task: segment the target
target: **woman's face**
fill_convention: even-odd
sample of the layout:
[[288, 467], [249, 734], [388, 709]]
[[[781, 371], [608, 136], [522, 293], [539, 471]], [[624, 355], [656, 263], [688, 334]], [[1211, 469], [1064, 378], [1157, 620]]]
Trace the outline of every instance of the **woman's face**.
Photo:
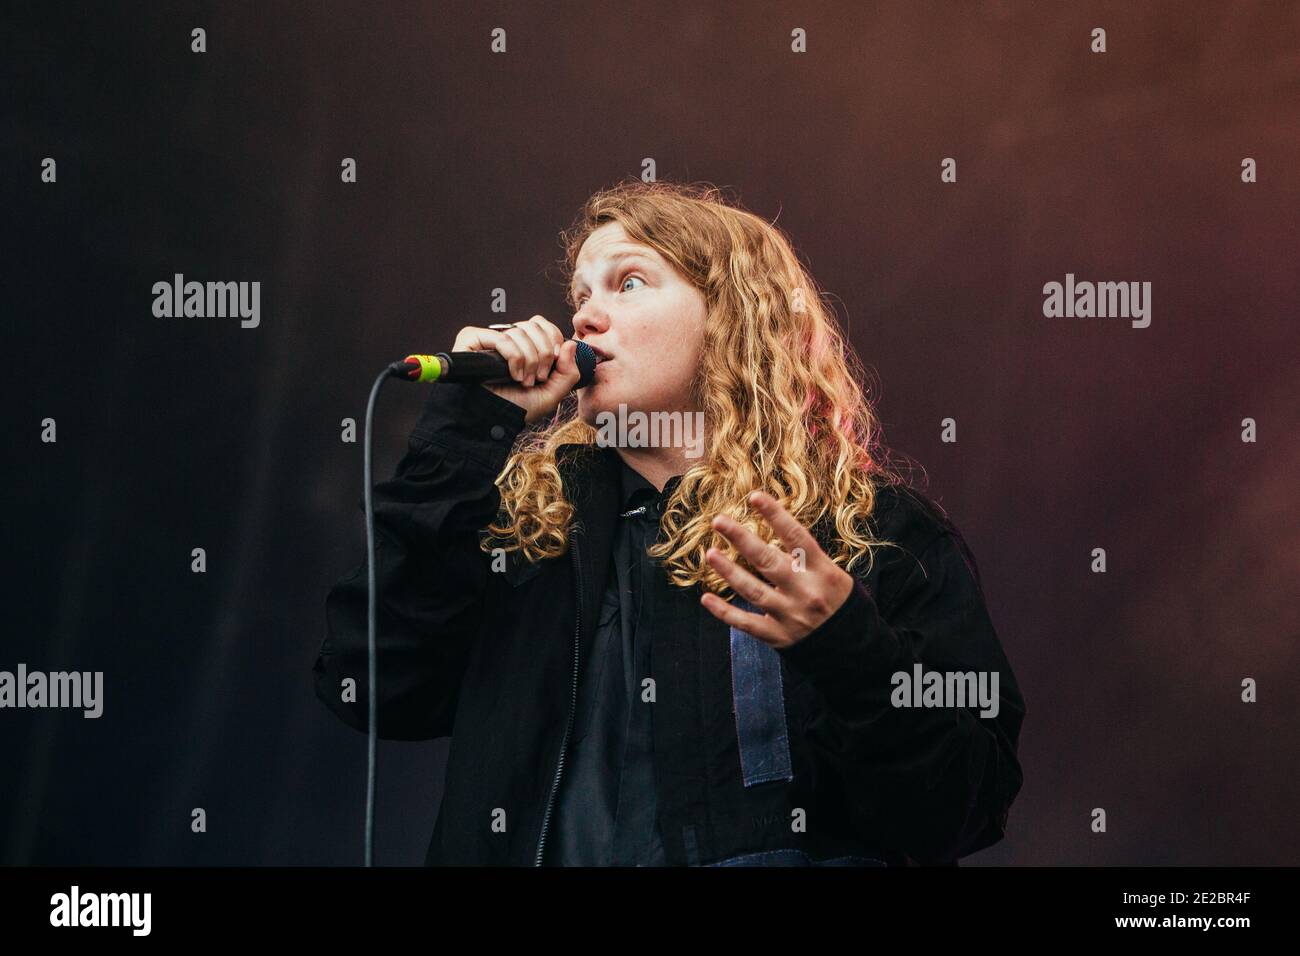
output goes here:
[[588, 235], [576, 260], [572, 289], [574, 337], [609, 357], [598, 365], [593, 383], [579, 392], [578, 415], [593, 426], [597, 414], [605, 410], [617, 415], [620, 403], [630, 412], [693, 411], [689, 389], [701, 354], [707, 310], [703, 295], [674, 269], [655, 249], [630, 239], [620, 223], [606, 223]]

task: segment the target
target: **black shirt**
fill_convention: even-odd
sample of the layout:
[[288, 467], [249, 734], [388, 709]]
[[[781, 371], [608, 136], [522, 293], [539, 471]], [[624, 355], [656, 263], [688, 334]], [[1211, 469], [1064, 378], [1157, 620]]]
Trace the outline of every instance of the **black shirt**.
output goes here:
[[651, 676], [651, 652], [657, 592], [672, 586], [658, 562], [645, 553], [657, 537], [660, 515], [681, 476], [672, 477], [661, 492], [623, 461], [621, 468], [621, 510], [612, 556], [612, 569], [601, 603], [592, 648], [585, 662], [581, 662], [576, 716], [557, 799], [553, 844], [548, 842], [547, 864], [569, 866], [667, 866], [657, 815], [654, 764], [652, 702], [645, 699], [648, 694], [644, 681]]

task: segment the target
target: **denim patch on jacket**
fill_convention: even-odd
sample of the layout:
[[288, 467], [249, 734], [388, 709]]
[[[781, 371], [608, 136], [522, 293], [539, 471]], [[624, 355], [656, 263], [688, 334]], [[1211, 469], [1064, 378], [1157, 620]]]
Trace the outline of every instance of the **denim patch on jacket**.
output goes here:
[[[775, 649], [737, 627], [730, 627], [730, 646], [733, 702], [744, 787], [748, 787], [767, 782], [793, 779], [785, 712], [780, 657]], [[737, 595], [732, 602], [737, 608], [754, 613], [762, 613], [754, 606]]]

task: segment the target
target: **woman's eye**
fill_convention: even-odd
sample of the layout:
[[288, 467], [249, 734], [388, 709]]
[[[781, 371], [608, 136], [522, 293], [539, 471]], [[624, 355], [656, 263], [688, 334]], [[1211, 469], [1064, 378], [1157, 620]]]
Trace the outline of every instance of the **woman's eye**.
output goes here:
[[[645, 280], [638, 275], [630, 274], [624, 278], [620, 291], [626, 291], [626, 283], [633, 279], [640, 281], [644, 286]], [[578, 297], [574, 302], [575, 311], [581, 308], [588, 297], [584, 295]]]

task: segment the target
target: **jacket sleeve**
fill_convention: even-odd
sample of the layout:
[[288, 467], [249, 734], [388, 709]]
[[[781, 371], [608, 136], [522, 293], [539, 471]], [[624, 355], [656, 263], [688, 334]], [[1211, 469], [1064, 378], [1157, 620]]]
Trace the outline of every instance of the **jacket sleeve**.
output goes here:
[[[826, 705], [806, 729], [813, 757], [842, 782], [853, 825], [866, 839], [924, 864], [951, 863], [1004, 837], [1010, 807], [1024, 780], [1016, 751], [1025, 707], [988, 614], [972, 556], [959, 534], [946, 530], [927, 547], [889, 601], [890, 619], [886, 622], [871, 593], [859, 578], [845, 603], [821, 626], [793, 645], [777, 650], [791, 667], [806, 677]], [[895, 707], [890, 698], [902, 699], [900, 671], [913, 680], [918, 662], [925, 672], [973, 671], [997, 676], [997, 714], [982, 716], [978, 701], [963, 707]]]
[[[442, 737], [451, 734], [460, 683], [479, 627], [492, 556], [479, 549], [479, 532], [495, 519], [500, 499], [495, 482], [524, 423], [525, 410], [478, 385], [443, 383], [433, 388], [392, 479], [376, 483], [373, 491], [376, 561], [377, 729], [380, 738], [410, 740]], [[316, 696], [345, 723], [364, 732], [368, 722], [367, 567], [364, 551], [359, 565], [330, 589], [325, 600], [325, 637], [313, 666]], [[348, 678], [356, 683], [347, 695], [343, 684]]]

